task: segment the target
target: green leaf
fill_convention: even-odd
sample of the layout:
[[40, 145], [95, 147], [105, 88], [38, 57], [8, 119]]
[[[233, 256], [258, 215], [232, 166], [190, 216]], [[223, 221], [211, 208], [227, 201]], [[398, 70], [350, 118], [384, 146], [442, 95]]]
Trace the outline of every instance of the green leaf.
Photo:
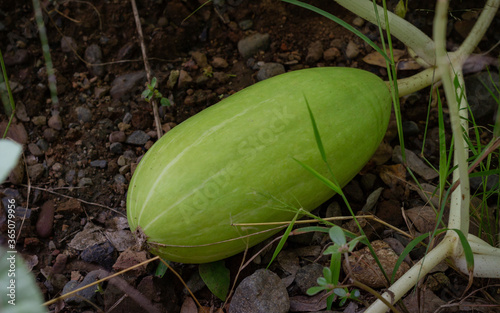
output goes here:
[[200, 264], [199, 267], [199, 273], [201, 277], [211, 292], [221, 300], [225, 301], [229, 290], [230, 282], [230, 272], [225, 265], [224, 260], [216, 261], [216, 262]]
[[345, 297], [347, 293], [343, 288], [335, 288], [333, 291], [337, 296], [341, 297]]
[[[330, 269], [331, 268], [325, 267], [323, 269], [323, 275], [324, 277], [322, 278], [326, 279], [327, 282], [331, 282], [332, 280], [332, 273]], [[317, 279], [319, 280], [319, 278]], [[317, 282], [319, 283], [319, 281]]]
[[153, 77], [151, 83], [150, 88], [153, 89], [156, 87], [157, 81], [156, 77]]
[[461, 243], [464, 250], [465, 259], [466, 259], [467, 268], [469, 272], [473, 272], [474, 266], [474, 256], [470, 245], [467, 238], [461, 230], [457, 229], [451, 229], [456, 232], [459, 237]]
[[10, 173], [13, 168], [17, 165], [19, 158], [22, 152], [22, 146], [18, 144], [18, 143], [8, 139], [0, 139], [0, 183], [4, 182], [4, 181]]
[[332, 182], [328, 179], [319, 173], [311, 167], [302, 162], [297, 159], [293, 158], [294, 160], [307, 170], [317, 178], [330, 188], [337, 193], [341, 194], [343, 192], [342, 191], [336, 184]]
[[0, 246], [0, 285], [2, 288], [2, 293], [0, 297], [0, 307], [2, 313], [12, 313], [27, 312], [38, 313], [47, 312], [47, 308], [43, 306], [43, 298], [33, 277], [28, 270], [23, 262], [21, 254], [14, 250], [7, 250], [2, 246]]
[[[158, 277], [162, 278], [165, 274], [169, 267], [162, 262], [160, 262], [157, 267], [155, 272], [155, 276]], [[168, 264], [170, 264], [170, 261], [164, 259], [162, 260]]]
[[321, 286], [312, 286], [314, 287], [310, 287], [306, 292], [307, 294], [311, 296], [316, 294], [326, 289], [325, 287]]
[[424, 240], [425, 238], [429, 237], [429, 233], [425, 233], [414, 239], [408, 244], [398, 258], [396, 263], [395, 264], [394, 269], [392, 273], [391, 280], [391, 284], [393, 284], [395, 279], [396, 274], [398, 269], [408, 254], [412, 251], [414, 247]]
[[153, 93], [150, 89], [147, 89], [143, 91], [141, 95], [142, 97], [147, 99], [150, 98]]
[[403, 18], [405, 17], [407, 11], [405, 5], [404, 0], [400, 0], [394, 9], [394, 13], [400, 17]]
[[170, 106], [171, 104], [168, 98], [163, 97], [162, 99], [161, 97], [160, 104], [163, 106]]
[[269, 268], [269, 267], [274, 260], [282, 249], [288, 238], [290, 233], [294, 226], [295, 222], [299, 216], [302, 209], [299, 209], [285, 231], [285, 232], [274, 252], [272, 257], [266, 269]]
[[336, 244], [342, 246], [346, 244], [346, 240], [345, 235], [342, 229], [338, 226], [334, 226], [330, 229], [329, 234], [329, 235], [332, 241]]

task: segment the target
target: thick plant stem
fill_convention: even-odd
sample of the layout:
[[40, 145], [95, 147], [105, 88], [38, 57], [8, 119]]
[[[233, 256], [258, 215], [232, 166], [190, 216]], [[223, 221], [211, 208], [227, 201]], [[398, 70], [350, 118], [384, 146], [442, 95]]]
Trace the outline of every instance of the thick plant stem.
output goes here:
[[[455, 245], [458, 239], [456, 235], [455, 236], [448, 234], [443, 240], [422, 259], [418, 262], [408, 271], [392, 285], [389, 288], [382, 296], [384, 298], [392, 303], [396, 302], [418, 282], [422, 278], [439, 263], [451, 254], [452, 250], [451, 248]], [[387, 309], [386, 305], [381, 301], [377, 300], [364, 312], [369, 313], [384, 313]]]
[[[391, 25], [391, 34], [397, 38], [410, 48], [422, 59], [427, 63], [431, 65], [435, 64], [434, 45], [433, 40], [415, 26], [391, 12], [387, 12], [389, 24]], [[377, 24], [377, 18], [372, 1], [364, 0], [334, 0], [345, 8], [366, 20], [374, 24]], [[382, 28], [386, 28], [383, 8], [377, 5], [377, 12]]]
[[[468, 169], [463, 126], [468, 129], [467, 124], [462, 125], [460, 120], [461, 116], [467, 117], [467, 105], [465, 97], [465, 91], [459, 81], [463, 81], [461, 68], [461, 64], [454, 65], [456, 72], [452, 71], [446, 49], [446, 31], [448, 2], [445, 0], [438, 0], [434, 24], [434, 37], [436, 45], [436, 54], [437, 70], [440, 74], [448, 105], [452, 131], [454, 136], [454, 163], [459, 167], [454, 172], [453, 179], [455, 181], [460, 179], [460, 186], [452, 193], [450, 207], [450, 216], [448, 224], [448, 229], [460, 229], [464, 234], [468, 234], [469, 218], [469, 209], [470, 195], [468, 173]], [[455, 86], [451, 77], [456, 77], [457, 86]]]

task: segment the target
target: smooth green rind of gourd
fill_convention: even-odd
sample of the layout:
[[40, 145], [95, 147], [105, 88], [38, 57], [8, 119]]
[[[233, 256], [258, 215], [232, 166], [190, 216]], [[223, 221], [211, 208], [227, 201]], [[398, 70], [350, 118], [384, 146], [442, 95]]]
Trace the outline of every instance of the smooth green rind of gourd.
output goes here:
[[147, 152], [137, 167], [130, 183], [127, 199], [127, 216], [132, 231], [146, 238], [147, 249], [168, 260], [185, 263], [205, 263], [225, 258], [240, 252], [271, 236], [274, 232], [261, 233], [253, 236], [247, 236], [273, 227], [236, 227], [231, 224], [286, 221], [292, 219], [298, 207], [311, 211], [333, 196], [334, 192], [298, 164], [293, 158], [300, 160], [325, 176], [330, 177], [318, 149], [306, 103], [306, 98], [314, 115], [323, 143], [328, 160], [339, 183], [343, 186], [352, 179], [372, 156], [384, 136], [390, 116], [391, 96], [386, 84], [374, 74], [361, 70], [349, 68], [313, 68], [286, 73], [255, 84], [225, 99], [190, 118], [167, 133]]

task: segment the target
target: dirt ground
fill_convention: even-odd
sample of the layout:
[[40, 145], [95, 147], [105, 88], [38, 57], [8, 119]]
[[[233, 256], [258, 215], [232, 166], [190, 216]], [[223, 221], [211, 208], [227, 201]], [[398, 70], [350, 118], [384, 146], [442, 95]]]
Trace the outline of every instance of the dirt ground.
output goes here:
[[[17, 200], [19, 225], [24, 216], [17, 249], [27, 258], [46, 301], [59, 296], [70, 281], [82, 282], [91, 271], [118, 271], [150, 256], [136, 255], [120, 258], [126, 247], [132, 245], [125, 221], [127, 187], [138, 161], [157, 139], [152, 106], [140, 96], [145, 87], [146, 73], [132, 8], [129, 1], [108, 0], [43, 2], [45, 8], [44, 19], [56, 76], [59, 103], [52, 102], [47, 82], [47, 74], [31, 1], [0, 1], [0, 46], [18, 110], [8, 135], [24, 145], [23, 163], [0, 189], [2, 203], [13, 197]], [[260, 71], [264, 64], [278, 63], [279, 72], [324, 66], [354, 67], [370, 71], [387, 80], [385, 67], [367, 63], [364, 58], [374, 50], [344, 28], [310, 11], [275, 0], [237, 0], [213, 1], [197, 10], [204, 1], [186, 0], [136, 0], [152, 75], [158, 79], [158, 89], [173, 105], [158, 109], [164, 133], [207, 107], [271, 74]], [[401, 184], [388, 185], [379, 174], [395, 164], [391, 157], [398, 140], [390, 133], [377, 161], [373, 161], [344, 190], [356, 211], [362, 209], [368, 196], [379, 187], [385, 188], [376, 205], [378, 217], [398, 228], [408, 229], [400, 210], [414, 207], [421, 203], [418, 193]], [[144, 295], [163, 312], [180, 312], [187, 299], [186, 290], [170, 271], [161, 279], [153, 276], [158, 263], [154, 262], [145, 269], [129, 273], [122, 279], [133, 289]], [[405, 124], [407, 149], [420, 153], [428, 111], [429, 89], [402, 99], [402, 111]], [[48, 307], [52, 312], [132, 312], [142, 308], [106, 283], [108, 293], [96, 293], [91, 301], [96, 304], [64, 302]], [[450, 14], [448, 46], [451, 50], [460, 44], [471, 27], [483, 2], [462, 1], [454, 4]], [[453, 310], [491, 312], [497, 310], [500, 300], [497, 280], [476, 279], [467, 294], [470, 306], [454, 306]], [[444, 303], [455, 303], [461, 299], [467, 285], [467, 278], [448, 267], [432, 277], [443, 280], [431, 291]], [[215, 311], [223, 305], [199, 280], [197, 265], [173, 264], [175, 268], [190, 285], [201, 304]], [[334, 2], [314, 0], [310, 3], [352, 24], [375, 42], [379, 42], [378, 28], [357, 18]], [[433, 1], [410, 2], [410, 10], [406, 18], [429, 35], [432, 31]], [[476, 52], [497, 59], [500, 49], [494, 46], [500, 39], [500, 21], [497, 17]], [[438, 165], [436, 108], [432, 108], [429, 120], [425, 156], [434, 166]], [[268, 43], [249, 56], [243, 56], [237, 43], [254, 33], [268, 34]], [[314, 247], [320, 250], [327, 243], [317, 237], [302, 236], [289, 242], [285, 249], [289, 252]], [[238, 282], [266, 265], [272, 251], [258, 258], [239, 274]], [[225, 260], [233, 280], [242, 258], [241, 254]], [[298, 257], [298, 266], [303, 267], [315, 260], [326, 261], [317, 253]], [[392, 236], [387, 228], [372, 225], [374, 239]], [[293, 282], [287, 287], [290, 298], [304, 296]], [[344, 203], [335, 197], [316, 212], [325, 217], [332, 202]], [[483, 126], [493, 124], [492, 112], [477, 120]], [[0, 131], [4, 132], [8, 119], [2, 109], [0, 117]], [[399, 78], [409, 76], [419, 71], [415, 69], [398, 71]], [[408, 60], [404, 46], [396, 40], [395, 47], [404, 53], [400, 60]], [[278, 263], [272, 269], [284, 278], [286, 270]], [[357, 303], [355, 307], [337, 309], [356, 313], [364, 307]], [[3, 207], [0, 213], [0, 230], [6, 231], [4, 214]], [[321, 311], [321, 306], [307, 309], [299, 306], [297, 311]], [[122, 242], [110, 244], [109, 236], [122, 237]], [[367, 302], [374, 301], [371, 295], [362, 292], [362, 299]], [[341, 204], [341, 213], [348, 215], [346, 208]], [[85, 247], [85, 240], [90, 240], [92, 247]], [[0, 236], [0, 245], [5, 243], [4, 237]], [[389, 132], [394, 132], [393, 122]]]

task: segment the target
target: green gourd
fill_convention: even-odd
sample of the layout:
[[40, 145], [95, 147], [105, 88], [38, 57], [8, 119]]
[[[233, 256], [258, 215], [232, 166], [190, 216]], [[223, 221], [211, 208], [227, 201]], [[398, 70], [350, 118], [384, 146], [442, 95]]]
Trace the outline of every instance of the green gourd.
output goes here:
[[310, 166], [326, 177], [330, 177], [318, 149], [306, 100], [315, 118], [329, 163], [337, 180], [342, 187], [358, 173], [374, 153], [385, 134], [391, 110], [391, 95], [387, 86], [378, 76], [366, 71], [349, 68], [313, 68], [289, 72], [252, 85], [208, 108], [175, 127], [154, 144], [139, 163], [130, 182], [127, 198], [127, 216], [131, 229], [151, 252], [171, 261], [186, 263], [202, 263], [216, 261], [236, 254], [264, 240], [276, 232], [262, 232], [276, 226], [256, 226], [238, 227], [231, 224], [286, 221], [294, 217], [297, 208], [311, 211], [333, 196], [334, 192], [301, 166], [294, 158]]

